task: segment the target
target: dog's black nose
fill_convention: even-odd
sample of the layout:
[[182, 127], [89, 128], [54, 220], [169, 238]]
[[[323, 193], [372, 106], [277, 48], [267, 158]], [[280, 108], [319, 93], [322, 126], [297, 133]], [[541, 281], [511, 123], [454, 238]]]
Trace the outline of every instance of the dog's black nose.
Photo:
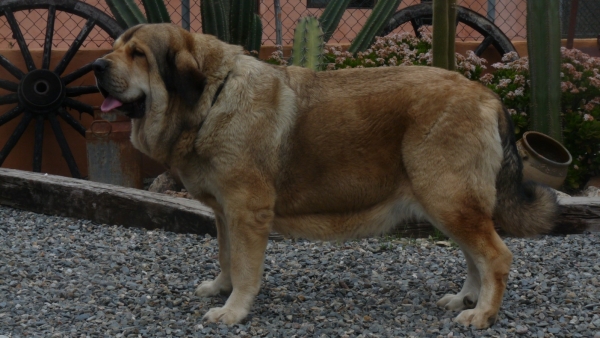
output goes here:
[[107, 68], [109, 64], [108, 61], [102, 58], [97, 58], [92, 64], [93, 69], [96, 74], [99, 74], [104, 72]]

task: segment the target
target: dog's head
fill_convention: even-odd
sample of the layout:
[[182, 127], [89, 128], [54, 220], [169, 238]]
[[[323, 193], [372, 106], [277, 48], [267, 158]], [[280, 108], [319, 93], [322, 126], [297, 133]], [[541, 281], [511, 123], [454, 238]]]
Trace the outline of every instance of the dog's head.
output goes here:
[[115, 41], [113, 51], [92, 63], [98, 87], [105, 98], [100, 110], [105, 111], [117, 110], [134, 119], [142, 118], [152, 112], [164, 112], [172, 100], [177, 100], [190, 107], [194, 106], [203, 93], [207, 78], [203, 70], [204, 63], [207, 61], [205, 55], [200, 55], [194, 36], [181, 28], [170, 24], [142, 24], [128, 29]]
[[105, 112], [114, 110], [132, 118], [132, 127], [131, 140], [134, 146], [146, 154], [160, 161], [164, 161], [185, 130], [188, 134], [199, 129], [208, 112], [212, 98], [230, 70], [236, 55], [241, 53], [241, 47], [226, 44], [211, 35], [193, 34], [177, 26], [170, 24], [141, 24], [128, 29], [115, 41], [113, 51], [92, 63], [98, 86], [105, 99], [100, 109]]

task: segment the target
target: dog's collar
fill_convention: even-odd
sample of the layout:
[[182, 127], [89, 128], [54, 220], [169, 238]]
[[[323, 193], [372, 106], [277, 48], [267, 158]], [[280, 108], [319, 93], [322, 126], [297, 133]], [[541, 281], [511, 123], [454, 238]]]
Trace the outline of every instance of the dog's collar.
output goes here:
[[225, 78], [216, 91], [212, 101], [211, 108], [215, 104], [217, 100], [229, 77], [231, 73], [231, 70], [226, 76]]

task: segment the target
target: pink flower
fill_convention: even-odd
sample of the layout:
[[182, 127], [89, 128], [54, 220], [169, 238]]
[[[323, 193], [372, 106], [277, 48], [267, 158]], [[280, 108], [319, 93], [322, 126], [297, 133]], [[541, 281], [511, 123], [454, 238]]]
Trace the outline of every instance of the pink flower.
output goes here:
[[494, 75], [490, 73], [488, 73], [480, 77], [480, 82], [481, 82], [486, 85], [488, 85], [493, 81], [494, 77]]
[[584, 110], [589, 112], [593, 110], [595, 108], [596, 104], [593, 102], [589, 102], [583, 106]]
[[595, 87], [598, 88], [600, 88], [600, 77], [598, 76], [594, 76], [596, 77], [590, 77], [589, 80], [590, 84]]
[[499, 62], [492, 64], [492, 67], [496, 69], [502, 69], [507, 68], [505, 64], [500, 62]]
[[513, 81], [510, 79], [502, 79], [498, 82], [500, 83], [496, 86], [499, 88], [505, 88]]
[[506, 53], [502, 58], [502, 61], [505, 62], [509, 62], [514, 61], [520, 58], [516, 52], [508, 52], [510, 53]]
[[525, 82], [525, 76], [521, 75], [515, 75], [514, 82], [516, 84], [524, 84]]
[[585, 121], [594, 121], [594, 117], [592, 115], [588, 114], [584, 114], [583, 119]]

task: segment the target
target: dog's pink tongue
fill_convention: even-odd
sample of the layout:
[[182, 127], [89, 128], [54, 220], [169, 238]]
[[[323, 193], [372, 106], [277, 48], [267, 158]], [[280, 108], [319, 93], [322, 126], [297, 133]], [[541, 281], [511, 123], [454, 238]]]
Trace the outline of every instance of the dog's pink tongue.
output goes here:
[[107, 112], [116, 108], [120, 107], [123, 103], [111, 96], [107, 96], [100, 107], [102, 112]]

